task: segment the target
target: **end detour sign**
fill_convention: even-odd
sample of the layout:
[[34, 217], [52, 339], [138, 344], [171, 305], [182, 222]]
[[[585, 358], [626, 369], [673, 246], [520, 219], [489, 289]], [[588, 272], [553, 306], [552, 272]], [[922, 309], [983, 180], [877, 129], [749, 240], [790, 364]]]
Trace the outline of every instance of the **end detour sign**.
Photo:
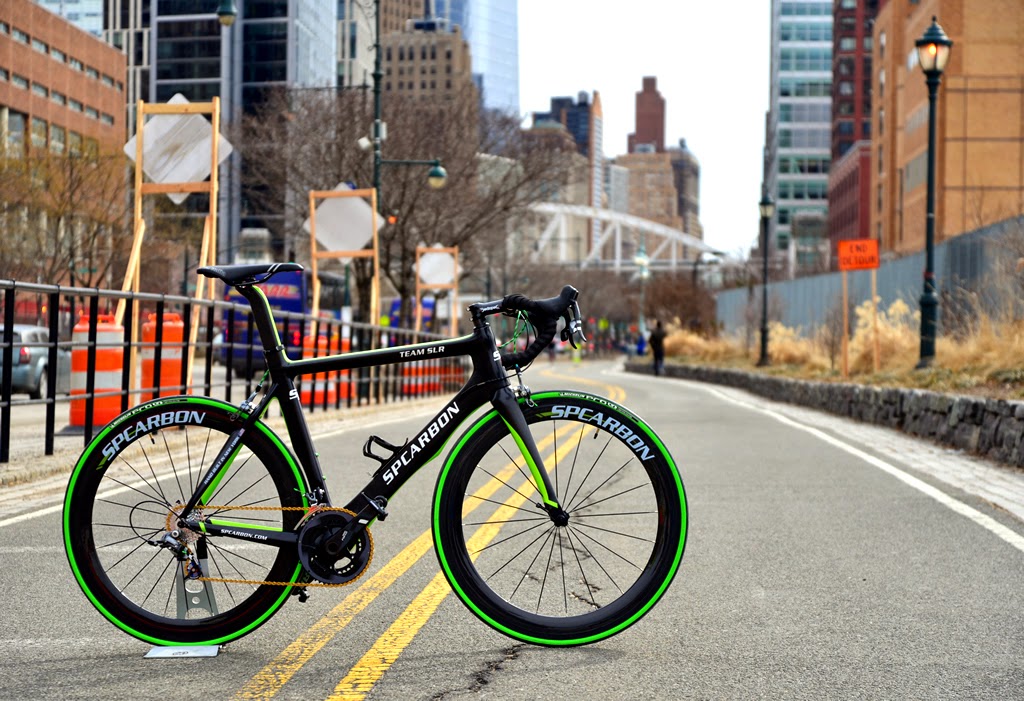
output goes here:
[[860, 239], [858, 240], [842, 240], [838, 242], [838, 258], [839, 270], [843, 271], [869, 269], [879, 268], [879, 247], [877, 239]]

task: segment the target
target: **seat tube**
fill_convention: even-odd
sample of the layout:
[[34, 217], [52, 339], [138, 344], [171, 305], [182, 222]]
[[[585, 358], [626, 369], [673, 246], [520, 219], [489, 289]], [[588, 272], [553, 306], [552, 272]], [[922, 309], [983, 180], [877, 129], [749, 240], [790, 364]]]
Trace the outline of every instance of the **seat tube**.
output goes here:
[[492, 404], [508, 427], [532, 475], [545, 506], [551, 509], [561, 509], [557, 493], [548, 475], [532, 434], [514, 394], [511, 388], [507, 386], [498, 390], [492, 398]]

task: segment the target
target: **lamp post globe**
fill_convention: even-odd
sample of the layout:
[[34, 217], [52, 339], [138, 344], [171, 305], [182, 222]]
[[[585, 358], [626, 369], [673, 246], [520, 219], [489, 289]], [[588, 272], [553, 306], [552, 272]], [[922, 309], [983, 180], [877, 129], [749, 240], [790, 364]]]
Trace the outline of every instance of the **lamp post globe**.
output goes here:
[[218, 7], [217, 12], [218, 19], [221, 24], [230, 27], [234, 22], [237, 15], [237, 9], [234, 0], [221, 0]]
[[928, 112], [927, 188], [926, 197], [925, 268], [924, 272], [923, 291], [920, 301], [921, 312], [920, 335], [920, 355], [917, 369], [929, 367], [934, 360], [939, 300], [935, 278], [934, 243], [935, 235], [935, 168], [936, 146], [936, 109], [937, 95], [942, 73], [946, 67], [953, 43], [938, 24], [934, 15], [931, 24], [915, 43], [917, 49], [919, 62], [925, 75], [929, 101]]

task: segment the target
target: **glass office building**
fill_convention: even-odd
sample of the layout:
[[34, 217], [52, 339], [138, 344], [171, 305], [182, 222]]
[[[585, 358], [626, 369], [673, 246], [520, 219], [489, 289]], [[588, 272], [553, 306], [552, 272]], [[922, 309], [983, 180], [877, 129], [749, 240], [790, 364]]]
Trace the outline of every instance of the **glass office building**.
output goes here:
[[470, 46], [474, 78], [481, 92], [484, 107], [519, 113], [518, 23], [517, 4], [506, 0], [435, 0], [436, 15], [460, 26]]
[[800, 233], [794, 230], [794, 223], [816, 221], [827, 217], [828, 174], [831, 152], [832, 53], [833, 0], [808, 1], [772, 0], [771, 90], [765, 149], [765, 187], [776, 203], [776, 213], [771, 226], [770, 253], [787, 261], [790, 273], [801, 268], [801, 249], [814, 243], [798, 241]]
[[81, 29], [97, 36], [101, 36], [103, 32], [103, 10], [104, 0], [37, 0], [38, 4], [64, 18]]
[[[317, 0], [235, 0], [238, 14], [232, 27], [222, 27], [216, 15], [219, 0], [155, 0], [152, 16], [153, 78], [150, 85], [149, 102], [165, 102], [179, 92], [191, 101], [207, 101], [219, 95], [223, 122], [229, 122], [262, 103], [268, 90], [277, 87], [335, 87], [337, 77], [335, 56], [337, 23], [335, 4]], [[269, 227], [276, 247], [282, 248], [283, 224], [280, 216], [244, 216], [242, 211], [251, 211], [244, 201], [247, 190], [243, 167], [236, 154], [222, 170], [220, 231], [226, 238], [226, 258], [233, 258], [242, 227]], [[189, 205], [199, 207], [198, 198], [190, 198]]]

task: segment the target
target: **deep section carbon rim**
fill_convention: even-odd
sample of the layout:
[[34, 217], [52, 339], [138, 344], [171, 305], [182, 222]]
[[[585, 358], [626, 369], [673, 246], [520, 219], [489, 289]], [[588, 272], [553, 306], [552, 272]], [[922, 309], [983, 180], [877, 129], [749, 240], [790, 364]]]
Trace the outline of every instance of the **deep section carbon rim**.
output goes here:
[[[82, 456], [72, 476], [65, 504], [64, 529], [69, 561], [86, 595], [107, 618], [132, 635], [157, 644], [211, 644], [237, 638], [264, 622], [286, 599], [290, 588], [252, 584], [261, 581], [295, 581], [299, 569], [295, 549], [271, 547], [257, 539], [245, 540], [207, 536], [203, 531], [178, 528], [177, 515], [238, 423], [230, 418], [233, 408], [211, 400], [178, 398], [151, 402], [132, 411], [101, 432]], [[287, 454], [271, 435], [258, 427], [247, 434], [222, 475], [209, 489], [198, 514], [219, 526], [252, 528], [268, 532], [292, 529], [303, 513], [279, 508], [303, 506], [301, 479]], [[186, 545], [191, 555], [182, 561], [173, 552]], [[225, 581], [204, 581], [187, 576], [198, 569], [200, 576]]]
[[[616, 633], [638, 620], [661, 596], [677, 570], [685, 542], [686, 510], [682, 484], [670, 455], [650, 429], [626, 410], [600, 398], [583, 399], [576, 395], [537, 396], [537, 407], [523, 407], [526, 418], [543, 456], [568, 520], [552, 519], [544, 508], [513, 438], [500, 420], [483, 419], [463, 437], [441, 475], [435, 505], [435, 542], [442, 567], [460, 598], [485, 622], [514, 637], [542, 644], [558, 645], [590, 643]], [[461, 512], [461, 520], [444, 517]]]

